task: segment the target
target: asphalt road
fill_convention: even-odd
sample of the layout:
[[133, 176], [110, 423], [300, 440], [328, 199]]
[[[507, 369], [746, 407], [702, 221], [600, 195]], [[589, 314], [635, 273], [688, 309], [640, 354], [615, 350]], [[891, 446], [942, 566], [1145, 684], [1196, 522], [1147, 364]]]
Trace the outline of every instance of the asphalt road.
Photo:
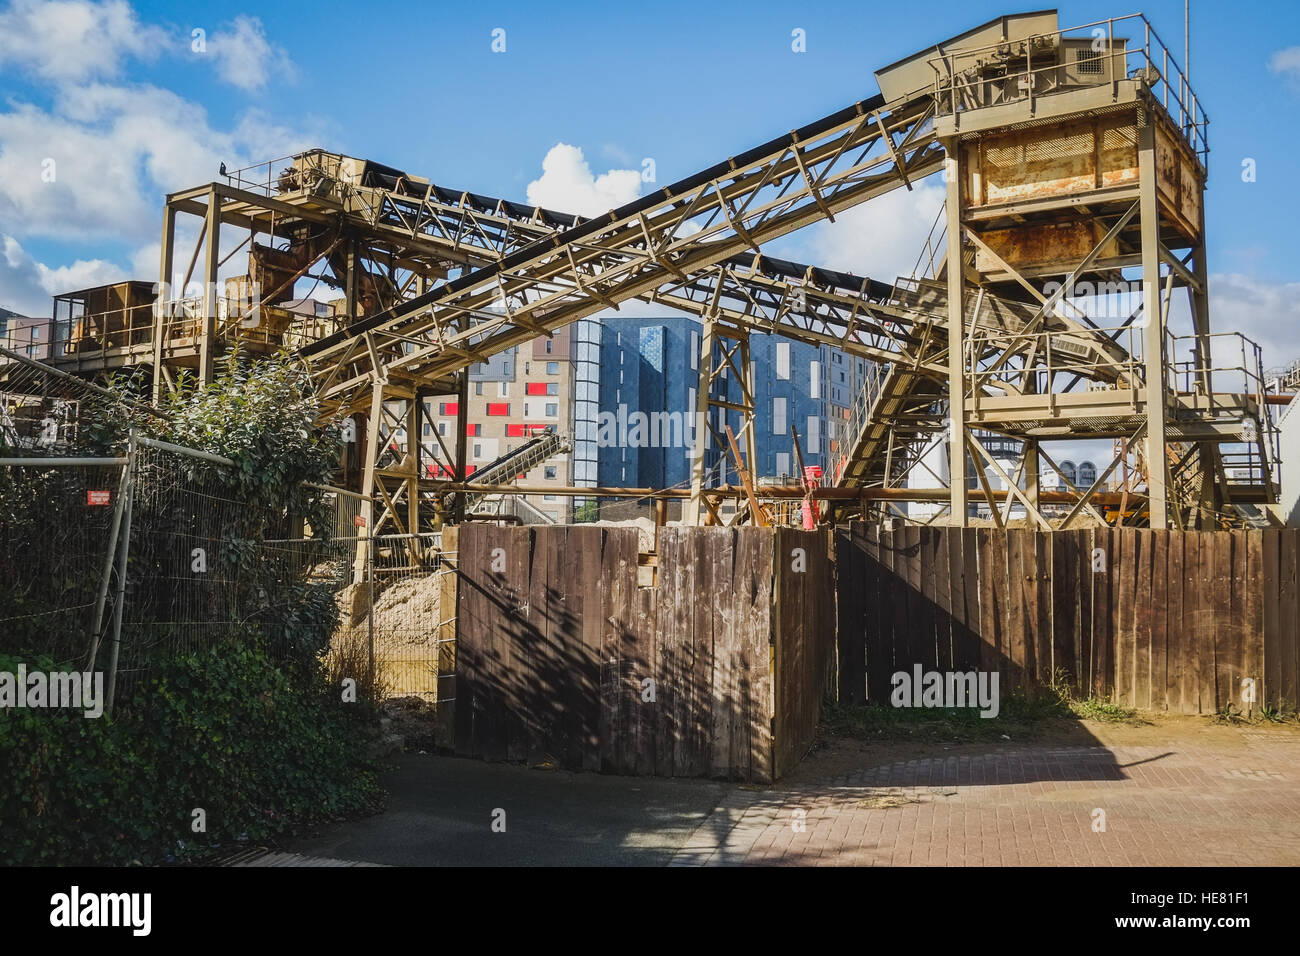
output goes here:
[[[467, 759], [403, 753], [395, 771], [383, 775], [382, 783], [391, 796], [386, 813], [327, 827], [289, 842], [285, 849], [310, 856], [392, 865], [440, 866], [563, 865], [571, 866], [666, 865], [735, 784], [695, 780], [622, 777], [529, 768]], [[493, 829], [496, 810], [504, 810], [504, 833]]]

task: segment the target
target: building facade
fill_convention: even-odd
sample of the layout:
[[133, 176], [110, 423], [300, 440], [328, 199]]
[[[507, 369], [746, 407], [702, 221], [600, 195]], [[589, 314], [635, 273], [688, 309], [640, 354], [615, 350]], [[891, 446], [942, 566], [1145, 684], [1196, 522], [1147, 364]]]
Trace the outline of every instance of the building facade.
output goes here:
[[49, 357], [50, 351], [49, 337], [51, 322], [50, 318], [34, 318], [23, 316], [6, 309], [0, 309], [0, 345], [29, 358], [43, 360]]
[[[689, 488], [695, 435], [704, 434], [706, 474], [711, 485], [735, 483], [737, 478], [730, 456], [713, 437], [712, 430], [724, 439], [728, 424], [740, 439], [742, 412], [722, 407], [712, 408], [709, 429], [696, 420], [703, 327], [698, 318], [679, 317], [585, 319], [576, 326], [579, 356], [576, 392], [581, 397], [575, 409], [575, 457], [579, 485], [638, 488]], [[756, 461], [746, 463], [756, 481], [797, 481], [797, 459], [791, 427], [797, 432], [805, 467], [825, 470], [855, 395], [865, 378], [866, 363], [837, 349], [797, 342], [779, 336], [752, 334], [749, 343], [755, 410]], [[712, 395], [734, 405], [743, 402], [742, 387], [732, 369], [724, 365]], [[714, 365], [719, 365], [725, 341], [715, 346]]]
[[[692, 316], [583, 319], [554, 333], [497, 354], [469, 369], [467, 456], [470, 475], [518, 447], [542, 430], [551, 429], [571, 439], [571, 450], [556, 455], [516, 480], [532, 487], [689, 488], [695, 437], [705, 434], [705, 466], [709, 485], [739, 483], [730, 455], [696, 419], [703, 324]], [[750, 337], [750, 373], [755, 399], [755, 462], [745, 462], [756, 482], [793, 483], [799, 478], [792, 426], [805, 464], [817, 475], [828, 468], [854, 397], [865, 378], [868, 364], [837, 349], [797, 342], [777, 336], [755, 334]], [[454, 395], [426, 399], [420, 439], [425, 472], [431, 477], [449, 476], [443, 444], [452, 453], [461, 409]], [[596, 516], [586, 498], [542, 492], [525, 496], [528, 503], [552, 520], [563, 523]], [[714, 397], [739, 406], [743, 397], [738, 377], [728, 368], [715, 383]], [[724, 440], [728, 425], [739, 438], [743, 415], [737, 409], [713, 408], [711, 425]], [[643, 501], [621, 510], [603, 501], [599, 513], [621, 516], [647, 507]], [[399, 431], [394, 440], [405, 451], [406, 435]], [[674, 520], [681, 512], [675, 503], [668, 514]], [[721, 344], [715, 346], [715, 365], [721, 361]]]

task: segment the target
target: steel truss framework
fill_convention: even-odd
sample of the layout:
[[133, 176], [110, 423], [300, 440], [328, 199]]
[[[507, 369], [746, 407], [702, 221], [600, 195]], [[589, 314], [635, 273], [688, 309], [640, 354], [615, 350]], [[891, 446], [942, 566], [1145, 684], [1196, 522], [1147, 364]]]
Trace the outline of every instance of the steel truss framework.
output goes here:
[[[318, 150], [260, 166], [167, 198], [160, 272], [164, 282], [177, 275], [177, 214], [203, 218], [182, 287], [201, 263], [202, 301], [173, 295], [158, 312], [152, 353], [156, 392], [174, 386], [177, 367], [208, 380], [221, 350], [293, 347], [309, 366], [327, 419], [357, 415], [364, 426], [344, 461], [349, 477], [381, 506], [362, 515], [372, 535], [391, 522], [401, 533], [464, 516], [466, 416], [451, 448], [433, 428], [450, 480], [426, 477], [420, 451], [425, 399], [445, 395], [465, 406], [469, 366], [632, 298], [663, 303], [704, 318], [698, 411], [729, 407], [713, 386], [726, 367], [742, 382], [740, 458], [755, 461], [747, 337], [757, 331], [835, 347], [880, 364], [849, 420], [830, 488], [812, 492], [830, 501], [832, 517], [848, 508], [896, 509], [900, 501], [943, 500], [950, 521], [968, 521], [971, 479], [1000, 524], [1017, 504], [1041, 527], [1047, 500], [1098, 516], [1105, 474], [1090, 488], [1048, 494], [1036, 487], [1040, 461], [1060, 472], [1043, 444], [1059, 438], [1114, 438], [1122, 452], [1107, 474], [1136, 454], [1147, 490], [1133, 495], [1154, 525], [1220, 520], [1232, 504], [1269, 501], [1274, 490], [1266, 444], [1267, 414], [1248, 395], [1213, 392], [1202, 212], [1204, 119], [1177, 64], [1161, 63], [1145, 19], [1125, 18], [1146, 43], [1127, 48], [1107, 20], [1101, 57], [1113, 64], [1098, 77], [1060, 81], [1070, 30], [1034, 35], [1009, 16], [927, 54], [937, 77], [906, 96], [874, 96], [591, 220], [445, 188], [394, 169]], [[766, 257], [763, 244], [941, 171], [947, 181], [945, 254], [928, 273], [890, 284]], [[1100, 121], [1099, 158], [1129, 126], [1135, 131], [1133, 177], [1106, 178], [1099, 164], [1096, 183], [991, 200], [984, 194], [1007, 149], [1054, 149]], [[1139, 283], [1142, 300], [1123, 323], [1107, 329], [1070, 305], [1065, 291], [1082, 278]], [[303, 278], [327, 283], [345, 299], [341, 313], [307, 318], [278, 312], [276, 303]], [[263, 321], [250, 327], [252, 307], [218, 288], [218, 269], [247, 244], [250, 286], [261, 287]], [[1177, 287], [1188, 291], [1195, 328], [1193, 362], [1173, 362], [1168, 339], [1169, 298]], [[721, 520], [715, 502], [739, 488], [707, 489], [702, 444], [698, 442], [687, 514], [697, 521]], [[1193, 174], [1182, 205], [1161, 192], [1169, 149]], [[988, 453], [979, 435], [1013, 438], [1023, 450], [1012, 466]], [[1245, 480], [1228, 475], [1219, 446], [1251, 447]], [[921, 472], [947, 488], [927, 491], [903, 486]], [[222, 257], [222, 226], [248, 234]], [[1037, 260], [1016, 245], [1039, 229]], [[1051, 48], [1057, 58], [1036, 69], [1032, 52]], [[940, 443], [948, 446], [946, 470], [927, 453]], [[1016, 42], [1031, 52], [1023, 70], [1015, 65]], [[988, 486], [986, 471], [1007, 486], [1000, 499]], [[980, 60], [980, 43], [991, 43], [997, 54]], [[706, 414], [713, 443], [728, 447]], [[1060, 292], [1046, 292], [1044, 281], [1060, 277]], [[572, 489], [586, 496], [619, 489]]]

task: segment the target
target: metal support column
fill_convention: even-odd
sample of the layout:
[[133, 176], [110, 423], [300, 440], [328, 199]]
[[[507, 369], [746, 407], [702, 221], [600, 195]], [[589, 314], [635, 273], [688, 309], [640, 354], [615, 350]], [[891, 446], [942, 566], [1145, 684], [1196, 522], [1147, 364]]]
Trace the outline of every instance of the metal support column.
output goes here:
[[945, 161], [947, 233], [946, 265], [948, 286], [948, 380], [950, 428], [949, 443], [950, 524], [965, 527], [968, 522], [968, 495], [966, 469], [965, 386], [964, 351], [964, 278], [963, 273], [960, 162], [957, 139], [945, 141], [946, 157]]
[[1022, 452], [1023, 456], [1022, 469], [1025, 485], [1026, 497], [1035, 511], [1039, 511], [1040, 501], [1040, 478], [1039, 443], [1035, 440], [1027, 440], [1024, 444]]
[[[456, 426], [456, 454], [455, 472], [458, 481], [462, 483], [468, 481], [468, 409], [469, 387], [469, 369], [467, 368], [458, 375], [458, 398]], [[452, 511], [452, 523], [458, 525], [463, 521], [466, 513], [467, 495], [462, 492], [455, 495]]]
[[1160, 285], [1160, 255], [1155, 128], [1149, 120], [1139, 131], [1139, 150], [1140, 180], [1139, 184], [1143, 304], [1143, 343], [1147, 421], [1146, 437], [1148, 452], [1146, 456], [1149, 497], [1150, 525], [1153, 529], [1165, 529], [1168, 523], [1168, 505], [1166, 451], [1166, 408], [1167, 396], [1164, 355], [1165, 326]]
[[408, 477], [406, 481], [407, 507], [406, 531], [414, 536], [409, 539], [409, 550], [412, 565], [417, 567], [421, 560], [419, 498], [419, 485], [421, 461], [421, 396], [417, 389], [415, 396], [407, 402], [405, 421], [406, 441], [407, 450], [406, 461]]
[[176, 211], [169, 203], [165, 208], [163, 222], [159, 279], [153, 313], [153, 363], [152, 402], [158, 404], [164, 383], [162, 371], [165, 341], [170, 323], [170, 302], [178, 297], [171, 289], [173, 278]]
[[213, 381], [217, 344], [217, 279], [219, 264], [220, 238], [220, 220], [221, 198], [215, 183], [209, 188], [206, 226], [203, 307], [203, 327], [200, 345], [200, 357], [199, 378], [201, 384], [208, 384]]
[[708, 417], [710, 408], [709, 396], [712, 380], [712, 360], [714, 343], [716, 339], [715, 320], [707, 315], [703, 321], [698, 368], [698, 375], [695, 416], [693, 426], [694, 444], [692, 450], [691, 481], [691, 493], [684, 512], [684, 524], [689, 525], [700, 525], [704, 506], [703, 497], [706, 469], [706, 452], [709, 441]]
[[383, 380], [376, 375], [372, 385], [372, 395], [369, 415], [366, 422], [366, 442], [363, 463], [364, 470], [361, 491], [363, 497], [361, 508], [362, 526], [359, 530], [357, 551], [354, 565], [353, 584], [364, 583], [366, 570], [370, 557], [371, 538], [374, 534], [375, 515], [374, 502], [377, 460], [379, 452], [379, 442], [383, 421]]

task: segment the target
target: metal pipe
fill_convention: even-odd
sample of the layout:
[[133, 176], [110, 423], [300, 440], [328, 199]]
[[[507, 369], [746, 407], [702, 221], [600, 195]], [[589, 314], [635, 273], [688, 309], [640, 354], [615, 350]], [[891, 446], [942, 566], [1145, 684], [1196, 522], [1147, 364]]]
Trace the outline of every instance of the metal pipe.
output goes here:
[[133, 429], [129, 441], [128, 463], [126, 467], [127, 480], [126, 487], [120, 561], [116, 600], [113, 619], [113, 633], [108, 674], [105, 713], [111, 718], [114, 702], [122, 623], [130, 548], [130, 537], [133, 511], [132, 502], [134, 491], [134, 468], [136, 457], [136, 436]]
[[189, 448], [163, 441], [141, 436], [134, 440], [148, 447], [207, 460], [216, 463], [228, 466], [232, 466], [236, 463], [232, 460], [216, 454]]
[[51, 467], [74, 466], [121, 466], [128, 463], [128, 458], [92, 458], [88, 457], [72, 458], [35, 457], [31, 458], [0, 458], [0, 466], [7, 467]]
[[[114, 511], [100, 584], [98, 588], [91, 632], [91, 640], [87, 658], [86, 671], [93, 671], [99, 644], [104, 612], [113, 564], [116, 556], [117, 547], [126, 497], [130, 493], [129, 482], [129, 467], [124, 467], [119, 481], [118, 499], [114, 506]], [[128, 459], [123, 459], [122, 463], [126, 466]]]

